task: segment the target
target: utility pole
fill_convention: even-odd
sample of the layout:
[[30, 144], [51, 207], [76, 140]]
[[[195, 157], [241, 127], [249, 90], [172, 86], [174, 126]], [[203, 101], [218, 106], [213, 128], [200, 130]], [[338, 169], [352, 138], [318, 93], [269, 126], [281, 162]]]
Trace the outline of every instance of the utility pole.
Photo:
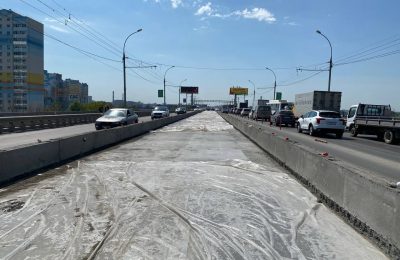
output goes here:
[[248, 80], [253, 86], [254, 89], [253, 94], [253, 100], [252, 107], [254, 110], [255, 98], [255, 87], [256, 89], [254, 82], [250, 80]]
[[275, 101], [276, 97], [276, 76], [274, 72], [274, 71], [267, 67], [266, 68], [266, 69], [272, 72], [274, 76], [275, 79], [274, 84], [274, 94], [273, 98]]
[[124, 103], [124, 108], [126, 108], [126, 63], [125, 46], [127, 41], [132, 35], [142, 31], [142, 29], [138, 29], [138, 30], [130, 34], [125, 40], [123, 48], [123, 59], [122, 57], [123, 63], [123, 71], [124, 89], [123, 97]]
[[164, 100], [164, 105], [166, 105], [166, 75], [169, 70], [175, 67], [176, 66], [172, 66], [170, 67], [165, 71], [164, 78], [164, 94], [163, 92]]
[[332, 46], [330, 41], [329, 40], [321, 31], [317, 30], [316, 33], [317, 33], [324, 37], [328, 42], [330, 46], [330, 54], [329, 69], [329, 73], [328, 88], [328, 92], [330, 92], [331, 78], [331, 73], [333, 65], [332, 60]]
[[179, 99], [178, 106], [180, 106], [180, 102], [181, 102], [180, 98], [182, 83], [188, 80], [186, 79], [185, 79], [181, 81], [179, 85]]

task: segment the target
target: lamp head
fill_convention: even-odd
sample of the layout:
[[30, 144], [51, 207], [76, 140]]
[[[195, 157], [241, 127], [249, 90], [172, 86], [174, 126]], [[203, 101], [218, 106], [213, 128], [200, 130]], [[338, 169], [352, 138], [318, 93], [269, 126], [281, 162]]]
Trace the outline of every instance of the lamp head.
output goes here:
[[322, 34], [320, 30], [316, 30], [316, 33], [321, 34]]

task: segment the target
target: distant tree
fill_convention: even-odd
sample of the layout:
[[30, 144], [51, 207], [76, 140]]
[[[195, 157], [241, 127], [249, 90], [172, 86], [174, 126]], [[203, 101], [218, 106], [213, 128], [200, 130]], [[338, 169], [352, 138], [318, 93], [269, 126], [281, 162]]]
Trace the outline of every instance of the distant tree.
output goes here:
[[79, 102], [75, 102], [71, 104], [69, 108], [70, 111], [81, 111], [81, 104]]
[[102, 112], [105, 106], [109, 106], [110, 108], [110, 104], [104, 101], [95, 101], [86, 104], [82, 104], [81, 107], [81, 111], [92, 112]]

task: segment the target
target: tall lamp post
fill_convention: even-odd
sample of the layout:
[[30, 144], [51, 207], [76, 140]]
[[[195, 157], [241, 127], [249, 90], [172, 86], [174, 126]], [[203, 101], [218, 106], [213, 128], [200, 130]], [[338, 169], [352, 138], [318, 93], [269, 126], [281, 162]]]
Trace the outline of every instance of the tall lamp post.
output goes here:
[[138, 30], [134, 32], [129, 35], [128, 36], [125, 40], [123, 48], [123, 59], [122, 57], [123, 63], [123, 71], [124, 89], [124, 108], [126, 108], [126, 63], [125, 46], [127, 41], [132, 35], [142, 31], [142, 29], [138, 29]]
[[331, 73], [333, 65], [332, 62], [332, 46], [330, 41], [329, 40], [321, 31], [317, 30], [316, 33], [317, 33], [324, 37], [328, 42], [330, 46], [330, 52], [331, 56], [330, 54], [329, 69], [329, 75], [328, 88], [328, 92], [330, 92], [331, 78]]
[[165, 71], [164, 78], [164, 94], [163, 92], [164, 96], [164, 105], [166, 105], [166, 75], [169, 70], [175, 67], [176, 66], [172, 66], [170, 67]]
[[253, 100], [252, 107], [254, 110], [255, 96], [255, 87], [256, 89], [254, 82], [250, 80], [248, 80], [253, 86], [254, 89], [253, 94]]
[[274, 84], [274, 94], [273, 98], [275, 101], [276, 97], [276, 76], [274, 72], [274, 71], [267, 67], [266, 68], [266, 69], [272, 72], [274, 76], [275, 79]]
[[181, 81], [179, 85], [179, 99], [178, 106], [180, 106], [180, 101], [181, 101], [180, 97], [182, 84], [184, 82], [188, 80], [186, 79], [185, 79]]

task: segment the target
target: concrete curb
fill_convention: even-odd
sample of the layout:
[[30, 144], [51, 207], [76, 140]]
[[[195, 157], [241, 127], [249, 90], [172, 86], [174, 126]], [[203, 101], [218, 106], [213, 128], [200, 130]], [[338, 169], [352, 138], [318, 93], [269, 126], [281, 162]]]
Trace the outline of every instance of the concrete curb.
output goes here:
[[309, 150], [309, 149], [275, 134], [272, 134], [273, 130], [266, 127], [254, 126], [242, 119], [231, 115], [221, 114], [223, 118], [278, 161], [289, 170], [319, 198], [319, 200], [334, 210], [350, 224], [384, 250], [386, 254], [395, 259], [400, 258], [400, 191], [389, 187], [389, 185], [371, 178], [355, 169], [351, 168], [339, 161], [333, 161]]
[[6, 150], [0, 152], [0, 185], [3, 185], [36, 171], [74, 158], [80, 157], [89, 153], [112, 145], [128, 139], [142, 135], [148, 132], [189, 117], [198, 113], [197, 111], [185, 114], [179, 115], [138, 124], [98, 131], [66, 137], [32, 145]]

